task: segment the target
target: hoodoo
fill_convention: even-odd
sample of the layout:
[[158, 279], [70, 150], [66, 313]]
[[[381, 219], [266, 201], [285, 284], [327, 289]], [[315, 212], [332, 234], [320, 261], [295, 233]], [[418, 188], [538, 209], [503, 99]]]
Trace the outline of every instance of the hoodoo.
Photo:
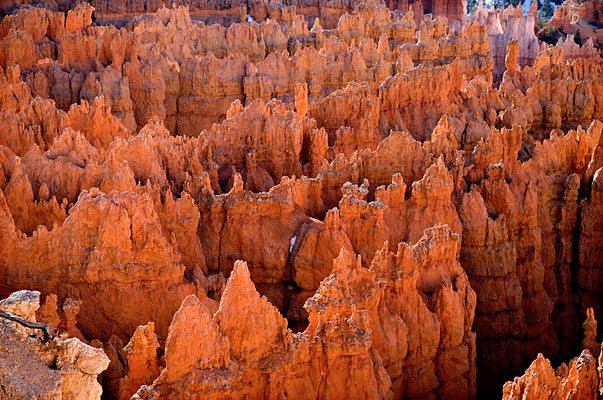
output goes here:
[[8, 0], [0, 6], [0, 399], [152, 400], [183, 399], [597, 399], [603, 392], [603, 362], [597, 320], [603, 316], [603, 4], [598, 0], [531, 3], [442, 0], [242, 1]]

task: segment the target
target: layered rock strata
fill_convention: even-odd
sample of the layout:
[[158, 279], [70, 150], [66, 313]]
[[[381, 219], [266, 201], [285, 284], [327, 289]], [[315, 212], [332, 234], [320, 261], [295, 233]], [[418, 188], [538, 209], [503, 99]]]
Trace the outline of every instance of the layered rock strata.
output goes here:
[[[520, 397], [534, 389], [540, 395], [561, 396], [595, 386], [597, 334], [593, 315], [600, 314], [599, 258], [603, 72], [594, 47], [576, 47], [565, 41], [546, 49], [528, 30], [534, 15], [522, 16], [517, 7], [498, 12], [481, 8], [472, 19], [423, 18], [416, 2], [405, 15], [373, 1], [350, 6], [340, 18], [337, 4], [321, 11], [325, 17], [310, 24], [302, 17], [315, 11], [270, 6], [271, 20], [225, 23], [263, 11], [229, 7], [203, 16], [199, 8], [158, 8], [154, 14], [144, 14], [152, 4], [126, 4], [117, 12], [133, 18], [124, 27], [92, 23], [97, 14], [90, 6], [60, 2], [42, 7], [17, 7], [0, 22], [0, 239], [0, 293], [3, 297], [22, 289], [39, 290], [45, 300], [34, 318], [58, 326], [63, 335], [94, 345], [102, 362], [88, 372], [79, 390], [98, 398], [98, 387], [83, 389], [102, 372], [102, 389], [108, 398], [215, 398], [304, 396], [315, 398], [469, 398], [500, 395], [504, 384], [537, 360], [527, 375], [504, 387], [504, 396]], [[564, 370], [553, 374], [543, 357], [559, 362], [579, 353], [580, 342], [588, 351]], [[579, 334], [580, 319], [591, 308], [584, 337]], [[51, 376], [31, 385], [48, 385], [63, 390]], [[14, 388], [10, 372], [24, 365], [1, 371]], [[226, 24], [210, 24], [210, 16]], [[8, 331], [7, 343], [17, 335]]]

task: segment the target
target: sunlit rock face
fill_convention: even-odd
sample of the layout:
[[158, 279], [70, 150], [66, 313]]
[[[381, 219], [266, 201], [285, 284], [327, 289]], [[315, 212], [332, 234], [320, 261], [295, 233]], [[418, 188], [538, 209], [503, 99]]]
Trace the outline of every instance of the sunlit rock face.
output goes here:
[[[96, 399], [369, 398], [373, 399], [594, 398], [599, 389], [600, 349], [596, 319], [603, 313], [600, 244], [603, 239], [603, 76], [597, 29], [579, 46], [570, 32], [553, 46], [540, 41], [534, 30], [536, 8], [523, 15], [521, 7], [465, 13], [466, 4], [452, 1], [240, 3], [181, 1], [177, 7], [157, 1], [5, 2], [0, 6], [0, 293], [0, 309], [58, 334], [51, 338], [0, 316], [0, 398]], [[597, 19], [598, 4], [583, 2], [566, 25], [571, 3], [559, 7], [552, 22], [560, 31]]]
[[[6, 399], [31, 398], [58, 399], [75, 399], [88, 400], [101, 398], [102, 389], [96, 377], [109, 366], [109, 359], [102, 349], [93, 347], [74, 337], [55, 337], [51, 339], [44, 339], [42, 334], [2, 317], [0, 321], [0, 358], [2, 365], [0, 372], [0, 394]], [[40, 292], [21, 290], [0, 301], [0, 310], [13, 316], [36, 323], [36, 313], [40, 308]]]

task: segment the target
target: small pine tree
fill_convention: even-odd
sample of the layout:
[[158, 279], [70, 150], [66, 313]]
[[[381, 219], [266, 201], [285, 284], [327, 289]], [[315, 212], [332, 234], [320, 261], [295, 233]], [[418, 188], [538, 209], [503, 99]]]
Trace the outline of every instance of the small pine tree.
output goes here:
[[553, 8], [551, 4], [550, 0], [544, 0], [544, 3], [542, 7], [542, 12], [544, 16], [547, 20], [551, 18], [553, 14]]
[[[542, 11], [543, 10], [538, 10], [537, 15], [537, 27], [539, 31], [543, 29], [548, 23], [548, 22]], [[533, 0], [535, 1], [537, 0]]]

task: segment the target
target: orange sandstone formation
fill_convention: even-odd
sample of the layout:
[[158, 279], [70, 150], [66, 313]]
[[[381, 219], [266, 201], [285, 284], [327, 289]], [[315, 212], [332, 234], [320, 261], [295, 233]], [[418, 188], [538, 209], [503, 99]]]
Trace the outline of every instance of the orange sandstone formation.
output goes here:
[[494, 60], [495, 64], [493, 71], [495, 81], [499, 82], [503, 72], [505, 71], [505, 56], [507, 52], [507, 47], [512, 45], [513, 41], [518, 41], [517, 57], [519, 65], [524, 66], [532, 66], [538, 54], [546, 45], [538, 40], [534, 32], [536, 21], [531, 14], [524, 16], [522, 10], [522, 5], [519, 4], [515, 7], [509, 4], [508, 8], [496, 10], [483, 8], [483, 0], [479, 0], [478, 9], [471, 17], [472, 20], [477, 21], [486, 25], [488, 30], [490, 54]]
[[[461, 59], [463, 73], [471, 77], [478, 74], [487, 77], [489, 68], [486, 29], [472, 26], [446, 36], [447, 22], [441, 17], [436, 24], [422, 23], [420, 40], [414, 37], [416, 25], [412, 18], [391, 13], [382, 5], [374, 2], [356, 6], [343, 16], [335, 28], [326, 32], [318, 21], [310, 31], [304, 18], [297, 18], [293, 24], [279, 24], [271, 20], [260, 23], [234, 23], [227, 28], [217, 25], [208, 25], [192, 20], [189, 8], [159, 9], [152, 19], [142, 16], [134, 20], [130, 29], [107, 26], [89, 26], [90, 8], [81, 7], [71, 10], [65, 21], [63, 14], [44, 10], [53, 18], [57, 15], [56, 32], [28, 32], [25, 25], [31, 9], [19, 10], [23, 17], [10, 23], [16, 27], [0, 43], [5, 42], [6, 52], [4, 58], [0, 55], [0, 66], [20, 65], [33, 95], [52, 99], [66, 112], [70, 105], [84, 99], [92, 102], [95, 96], [103, 95], [111, 110], [129, 130], [140, 129], [155, 114], [165, 121], [171, 133], [195, 136], [224, 117], [232, 101], [277, 98], [293, 102], [295, 83], [307, 83], [310, 98], [321, 98], [352, 81], [366, 81], [377, 86], [388, 76], [412, 67], [404, 53], [408, 53], [413, 62], [435, 61], [439, 64], [451, 62], [456, 56]], [[11, 45], [12, 41], [28, 42], [13, 35], [32, 35], [31, 49]], [[36, 41], [39, 36], [56, 52], [42, 54]], [[406, 44], [401, 56], [399, 46]], [[360, 30], [354, 26], [367, 26]], [[170, 49], [161, 53], [160, 48]]]
[[549, 361], [540, 354], [527, 370], [525, 374], [503, 385], [503, 400], [522, 399], [529, 400], [533, 399], [554, 398], [595, 399], [599, 397], [601, 362], [603, 361], [599, 356], [601, 345], [595, 341], [597, 323], [594, 317], [593, 308], [587, 310], [587, 319], [583, 324], [585, 339], [582, 344], [583, 351], [580, 356], [571, 360], [568, 367], [564, 362], [554, 371]]
[[[166, 368], [150, 387], [142, 387], [137, 395], [155, 398], [220, 398], [236, 396], [278, 396], [290, 394], [304, 398], [359, 397], [413, 397], [437, 393], [440, 397], [472, 397], [471, 387], [475, 379], [475, 336], [470, 330], [476, 294], [470, 289], [465, 273], [455, 259], [458, 238], [446, 227], [427, 229], [422, 239], [414, 247], [401, 243], [395, 254], [383, 248], [367, 269], [345, 249], [335, 260], [332, 271], [305, 305], [310, 323], [304, 332], [292, 334], [278, 310], [255, 291], [246, 263], [236, 262], [215, 316], [194, 296], [187, 297], [171, 322], [166, 347]], [[257, 381], [261, 374], [268, 374], [269, 379]], [[384, 286], [383, 278], [397, 283]]]
[[[4, 3], [0, 7], [0, 281], [1, 307], [29, 320], [57, 326], [61, 335], [42, 345], [0, 318], [0, 397], [91, 398], [122, 399], [249, 398], [456, 398], [594, 398], [598, 389], [597, 359], [600, 347], [595, 316], [603, 312], [600, 256], [603, 178], [603, 68], [595, 37], [578, 47], [569, 37], [549, 47], [534, 35], [534, 9], [525, 17], [519, 7], [479, 11], [466, 17], [463, 2], [290, 2], [222, 3], [181, 1], [178, 8], [164, 2], [58, 1]], [[589, 1], [580, 6], [580, 20], [595, 20], [599, 5]], [[583, 355], [554, 371], [545, 357], [556, 363], [577, 354], [582, 343]]]

